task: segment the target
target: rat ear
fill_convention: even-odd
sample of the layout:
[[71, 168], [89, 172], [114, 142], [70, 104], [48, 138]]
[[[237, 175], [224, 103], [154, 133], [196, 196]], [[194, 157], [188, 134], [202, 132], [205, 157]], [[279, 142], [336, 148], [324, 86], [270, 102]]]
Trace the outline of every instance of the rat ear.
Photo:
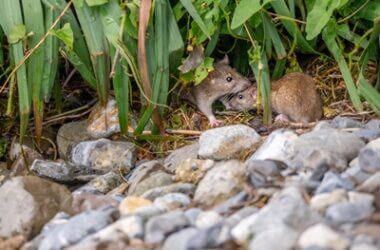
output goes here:
[[229, 65], [229, 59], [227, 53], [222, 60], [218, 62], [221, 64]]
[[251, 96], [256, 97], [257, 93], [257, 88], [254, 86], [252, 86], [250, 92]]

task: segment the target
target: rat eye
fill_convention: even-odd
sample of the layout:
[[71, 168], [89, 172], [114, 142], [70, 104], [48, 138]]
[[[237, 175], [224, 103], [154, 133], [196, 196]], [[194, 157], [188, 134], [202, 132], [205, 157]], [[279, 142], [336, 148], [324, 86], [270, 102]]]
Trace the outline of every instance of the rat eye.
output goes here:
[[226, 78], [227, 82], [231, 82], [233, 79], [233, 78], [229, 76]]
[[238, 95], [238, 97], [239, 99], [243, 99], [243, 95]]

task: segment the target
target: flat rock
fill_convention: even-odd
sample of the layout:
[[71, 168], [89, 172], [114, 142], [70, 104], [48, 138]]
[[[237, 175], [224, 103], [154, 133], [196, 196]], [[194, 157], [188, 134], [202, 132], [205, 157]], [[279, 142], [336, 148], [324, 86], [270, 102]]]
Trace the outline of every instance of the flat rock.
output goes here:
[[380, 172], [377, 172], [377, 173], [371, 176], [360, 185], [357, 188], [358, 191], [372, 193], [376, 191], [380, 190]]
[[380, 138], [380, 129], [359, 129], [361, 130], [354, 131], [353, 134], [358, 137], [360, 138], [367, 143], [378, 138]]
[[132, 143], [117, 141], [111, 141], [107, 139], [100, 139], [93, 141], [85, 141], [81, 142], [74, 146], [70, 154], [70, 162], [77, 166], [78, 166], [90, 169], [93, 173], [103, 174], [107, 173], [111, 171], [120, 172], [126, 174], [134, 167], [136, 155], [134, 146]]
[[326, 211], [326, 218], [338, 224], [349, 223], [354, 223], [359, 222], [369, 217], [374, 211], [374, 207], [367, 202], [343, 202], [330, 206]]
[[223, 160], [234, 159], [238, 159], [246, 155], [249, 151], [253, 151], [260, 141], [260, 135], [253, 129], [245, 125], [230, 125], [232, 126], [227, 126], [208, 130], [202, 133], [199, 139], [199, 149], [198, 153], [199, 157], [206, 159]]
[[[95, 105], [88, 119], [87, 128], [87, 132], [94, 138], [99, 138], [108, 137], [115, 133], [119, 133], [121, 131], [119, 121], [119, 116], [117, 104], [115, 99], [109, 99], [107, 104], [104, 108], [99, 103]], [[136, 126], [136, 122], [133, 116], [131, 114], [128, 118], [130, 124], [134, 127]]]
[[174, 183], [169, 185], [168, 185], [151, 189], [145, 192], [141, 195], [141, 197], [147, 199], [152, 200], [170, 193], [180, 193], [188, 195], [193, 195], [195, 190], [195, 185], [190, 183]]
[[53, 161], [36, 159], [33, 163], [30, 169], [32, 171], [37, 175], [44, 178], [50, 179], [54, 181], [61, 182], [71, 182], [73, 181], [75, 176], [79, 174], [80, 174], [81, 170], [72, 165], [66, 163], [65, 161], [61, 160]]
[[83, 120], [85, 121], [78, 121], [67, 123], [61, 126], [59, 130], [58, 131], [56, 140], [59, 154], [60, 158], [65, 159], [69, 156], [72, 147], [82, 141], [86, 141], [91, 139], [90, 133], [89, 135], [86, 130], [87, 125], [87, 121]]
[[197, 183], [202, 179], [206, 172], [214, 166], [214, 161], [209, 159], [205, 160], [195, 159], [186, 159], [179, 164], [175, 171], [175, 173], [174, 180], [178, 182], [185, 182], [192, 183], [196, 184]]
[[[83, 250], [104, 249], [106, 245], [108, 248], [106, 249], [125, 249], [129, 240], [142, 238], [144, 234], [144, 228], [143, 221], [140, 217], [134, 216], [131, 216], [122, 218], [114, 223], [102, 229], [96, 233], [88, 236], [78, 243], [66, 249], [69, 250]], [[121, 248], [117, 245], [107, 246], [112, 242], [124, 242]]]
[[343, 179], [347, 179], [353, 183], [354, 185], [358, 185], [362, 183], [366, 180], [372, 175], [360, 168], [359, 163], [358, 157], [352, 160], [349, 165], [349, 169], [348, 167], [341, 175]]
[[322, 166], [326, 166], [327, 170], [332, 169], [337, 170], [335, 171], [341, 172], [345, 170], [348, 166], [347, 159], [344, 157], [334, 152], [327, 151], [322, 149], [312, 148], [309, 150], [303, 150], [296, 155], [293, 160], [294, 163], [297, 168], [301, 168], [307, 170], [315, 170]]
[[109, 192], [120, 185], [122, 181], [122, 180], [119, 173], [111, 172], [101, 175], [95, 175], [93, 179], [85, 185], [76, 190], [75, 189], [75, 193], [85, 192], [100, 193], [105, 194]]
[[[320, 216], [309, 208], [309, 207], [306, 203], [300, 190], [295, 187], [288, 187], [272, 198], [267, 205], [266, 205], [256, 213], [244, 219], [233, 228], [231, 233], [235, 241], [241, 244], [248, 243], [254, 235], [254, 241], [250, 242], [250, 248], [257, 247], [260, 249], [270, 246], [278, 246], [281, 242], [288, 247], [295, 245], [297, 237], [304, 229], [321, 220]], [[276, 239], [272, 237], [285, 238], [280, 233], [285, 233], [289, 238], [283, 242], [281, 241], [271, 243], [273, 242], [265, 242], [264, 239]], [[269, 249], [278, 249], [276, 248], [266, 248]]]
[[295, 152], [302, 155], [303, 152], [308, 151], [312, 149], [317, 149], [332, 153], [333, 154], [338, 154], [344, 157], [348, 161], [350, 161], [357, 156], [359, 152], [365, 145], [363, 141], [358, 137], [354, 135], [347, 132], [330, 129], [324, 129], [322, 130], [314, 131], [301, 135], [294, 143], [294, 148]]
[[342, 189], [335, 189], [334, 191], [318, 194], [313, 196], [310, 201], [310, 208], [321, 213], [324, 213], [327, 208], [332, 205], [343, 202], [348, 201], [347, 193], [346, 190]]
[[133, 214], [134, 213], [140, 208], [150, 206], [153, 204], [151, 201], [140, 197], [134, 196], [129, 196], [124, 199], [121, 202], [119, 206], [119, 210], [121, 215]]
[[156, 207], [160, 209], [165, 211], [169, 211], [188, 206], [191, 202], [190, 198], [186, 195], [181, 193], [170, 193], [160, 197], [156, 198], [153, 203]]
[[174, 250], [172, 249], [181, 250], [185, 250], [189, 249], [189, 245], [190, 241], [197, 232], [197, 229], [190, 227], [191, 228], [182, 229], [182, 230], [172, 234], [166, 239], [161, 250]]
[[272, 132], [260, 147], [247, 161], [256, 160], [275, 160], [280, 161], [287, 162], [292, 155], [293, 157], [294, 151], [293, 146], [295, 140], [299, 137], [292, 130], [279, 129]]
[[318, 187], [316, 191], [316, 194], [324, 193], [326, 192], [330, 192], [336, 189], [341, 189], [350, 190], [354, 189], [352, 183], [344, 179], [339, 175], [335, 173], [331, 172], [327, 172], [324, 176], [322, 181], [320, 185]]
[[78, 214], [89, 210], [95, 210], [102, 207], [106, 205], [110, 205], [117, 208], [119, 204], [115, 199], [109, 196], [101, 194], [97, 194], [82, 192], [84, 193], [74, 194], [73, 197], [72, 210], [74, 214]]
[[175, 210], [170, 212], [160, 215], [153, 217], [146, 222], [145, 233], [145, 242], [152, 244], [161, 243], [165, 238], [168, 234], [179, 230], [189, 225], [189, 221], [183, 212], [179, 210]]
[[361, 150], [360, 150], [358, 158], [359, 158], [359, 165], [362, 170], [367, 172], [370, 173], [375, 173], [379, 171], [380, 171], [380, 138], [377, 139], [370, 142]]
[[227, 199], [242, 190], [245, 178], [245, 169], [244, 164], [240, 162], [235, 160], [225, 162], [221, 162], [208, 171], [204, 178], [199, 183], [195, 192], [194, 201], [199, 203], [203, 206], [211, 206], [221, 202]]
[[151, 189], [165, 186], [169, 185], [173, 183], [172, 176], [171, 174], [167, 173], [165, 169], [162, 164], [158, 161], [150, 161], [142, 164], [135, 168], [127, 182], [130, 184], [128, 191], [128, 195], [132, 195], [139, 196]]
[[339, 129], [354, 128], [360, 128], [364, 126], [361, 122], [355, 120], [348, 117], [337, 116], [331, 121], [331, 125], [335, 128]]
[[214, 211], [203, 211], [205, 212], [201, 212], [197, 217], [195, 224], [197, 228], [208, 228], [213, 226], [219, 223], [223, 220], [223, 217], [216, 212]]
[[350, 241], [324, 224], [320, 223], [309, 228], [303, 232], [298, 241], [299, 247], [303, 249], [309, 249], [313, 248], [320, 249], [345, 250], [350, 245]]
[[172, 173], [174, 173], [176, 169], [184, 160], [193, 159], [197, 159], [198, 154], [199, 146], [198, 142], [191, 144], [177, 149], [172, 152], [166, 157], [164, 161], [164, 165], [165, 169]]
[[61, 185], [43, 179], [35, 176], [26, 176], [24, 177], [16, 177], [9, 180], [0, 187], [0, 237], [7, 238], [17, 234], [21, 234], [28, 238], [39, 233], [44, 224], [50, 220], [58, 211], [70, 211], [72, 203], [72, 198], [71, 194], [67, 188]]
[[379, 130], [380, 128], [380, 119], [373, 119], [371, 120], [365, 124], [365, 127], [369, 129]]
[[38, 249], [41, 250], [57, 250], [62, 249], [69, 246], [77, 243], [89, 235], [97, 232], [104, 228], [113, 222], [117, 219], [118, 215], [117, 209], [110, 206], [107, 206], [100, 209], [87, 211], [83, 213], [77, 215], [73, 217], [66, 223], [58, 227], [53, 228], [50, 232], [46, 234], [40, 245]]

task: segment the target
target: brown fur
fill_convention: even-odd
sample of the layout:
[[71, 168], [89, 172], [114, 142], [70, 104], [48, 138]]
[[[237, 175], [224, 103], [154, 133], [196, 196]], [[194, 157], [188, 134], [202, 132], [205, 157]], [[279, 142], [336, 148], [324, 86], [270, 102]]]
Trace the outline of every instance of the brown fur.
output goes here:
[[[271, 83], [271, 101], [272, 109], [278, 113], [288, 116], [292, 121], [306, 123], [315, 121], [321, 119], [322, 115], [322, 105], [320, 96], [316, 88], [316, 85], [313, 78], [306, 74], [297, 72], [295, 73], [290, 73], [286, 75], [278, 80]], [[234, 110], [240, 110], [249, 109], [255, 106], [256, 100], [256, 95], [257, 87], [253, 85], [252, 87], [238, 94], [229, 100], [222, 100], [227, 109]]]
[[[204, 80], [198, 85], [191, 90], [193, 98], [197, 106], [201, 112], [205, 114], [210, 121], [215, 121], [216, 119], [212, 111], [212, 105], [214, 101], [227, 94], [236, 93], [245, 89], [251, 86], [251, 82], [246, 78], [241, 75], [234, 69], [228, 65], [228, 59], [226, 56], [224, 59], [214, 64], [214, 70], [209, 73], [208, 77]], [[231, 77], [232, 79], [229, 83], [227, 80], [227, 77]]]

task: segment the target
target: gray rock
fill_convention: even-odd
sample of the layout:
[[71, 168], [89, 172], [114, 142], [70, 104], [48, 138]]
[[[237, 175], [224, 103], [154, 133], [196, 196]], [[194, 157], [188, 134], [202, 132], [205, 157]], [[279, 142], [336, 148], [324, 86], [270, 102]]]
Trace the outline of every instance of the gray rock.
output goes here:
[[367, 202], [343, 202], [330, 206], [326, 211], [326, 218], [338, 224], [349, 223], [355, 223], [363, 220], [369, 217], [374, 211], [374, 207]]
[[135, 213], [135, 215], [141, 217], [144, 221], [145, 222], [149, 220], [151, 218], [162, 214], [166, 211], [164, 211], [152, 205], [150, 206], [142, 207], [137, 209]]
[[161, 250], [174, 250], [172, 249], [181, 250], [188, 250], [189, 248], [189, 244], [194, 235], [196, 235], [197, 231], [197, 229], [189, 227], [178, 232], [171, 234], [165, 241]]
[[348, 201], [347, 193], [346, 190], [342, 189], [336, 189], [330, 192], [318, 194], [313, 196], [310, 201], [310, 205], [311, 209], [312, 209], [319, 212], [323, 214], [328, 207], [335, 204]]
[[[35, 150], [25, 146], [23, 146], [24, 150], [24, 155], [20, 154], [17, 157], [13, 162], [10, 168], [11, 172], [10, 170], [9, 176], [11, 177], [22, 176], [28, 175], [31, 165], [35, 160], [39, 159], [43, 159], [42, 155]], [[18, 144], [20, 149], [21, 150], [20, 144]], [[18, 147], [13, 147], [16, 148]]]
[[349, 191], [351, 192], [348, 192], [348, 198], [349, 202], [357, 203], [366, 204], [369, 206], [371, 206], [375, 200], [374, 195], [370, 194], [353, 191]]
[[165, 186], [170, 185], [173, 183], [172, 179], [172, 175], [166, 173], [164, 168], [159, 161], [150, 161], [142, 164], [135, 169], [132, 174], [128, 180], [128, 182], [130, 185], [128, 191], [128, 195], [134, 195], [139, 196], [151, 189]]
[[220, 223], [209, 227], [200, 229], [189, 241], [188, 245], [188, 249], [213, 249], [218, 247], [225, 242], [229, 235], [229, 231]]
[[236, 226], [239, 222], [255, 213], [259, 211], [259, 209], [255, 207], [247, 206], [249, 207], [244, 207], [234, 213], [224, 220], [223, 224], [231, 229]]
[[87, 125], [87, 121], [83, 120], [85, 121], [79, 121], [67, 123], [61, 126], [57, 134], [57, 138], [56, 140], [59, 154], [60, 158], [65, 159], [65, 161], [68, 157], [70, 153], [72, 146], [77, 144], [82, 141], [86, 141], [90, 139], [91, 139], [90, 133], [89, 135], [86, 130]]
[[180, 193], [188, 195], [192, 195], [194, 193], [195, 189], [195, 185], [194, 185], [190, 183], [173, 183], [173, 184], [165, 186], [150, 189], [142, 194], [141, 197], [147, 199], [152, 200], [170, 193]]
[[107, 205], [113, 206], [113, 207], [117, 208], [119, 204], [116, 199], [115, 199], [110, 196], [101, 194], [96, 194], [83, 192], [83, 193], [74, 194], [73, 197], [73, 202], [72, 209], [74, 214], [78, 214], [85, 211], [90, 210], [95, 210], [104, 206]]
[[143, 221], [140, 217], [134, 216], [125, 217], [106, 227], [97, 232], [86, 237], [77, 244], [76, 244], [66, 249], [71, 250], [83, 250], [101, 249], [109, 242], [114, 242], [121, 241], [128, 242], [128, 240], [137, 239], [143, 238], [144, 232], [144, 228]]
[[198, 154], [199, 146], [198, 142], [191, 144], [175, 150], [165, 158], [164, 163], [164, 168], [170, 172], [174, 173], [177, 168], [184, 160], [191, 159], [197, 159]]
[[197, 217], [195, 224], [197, 228], [208, 228], [213, 226], [219, 223], [223, 220], [223, 217], [216, 212], [214, 211], [202, 211]]
[[[117, 104], [115, 99], [109, 99], [107, 105], [103, 108], [99, 103], [95, 105], [88, 119], [87, 125], [87, 132], [94, 138], [99, 138], [108, 137], [112, 135], [121, 131], [120, 129], [118, 109]], [[129, 112], [128, 122], [134, 129], [136, 126], [136, 122], [132, 112]]]
[[177, 182], [187, 182], [196, 184], [197, 183], [203, 178], [206, 172], [214, 166], [214, 161], [209, 159], [205, 160], [197, 159], [188, 159], [183, 161], [176, 167], [174, 180]]
[[353, 134], [358, 137], [362, 139], [363, 141], [367, 143], [380, 137], [380, 129], [359, 129], [361, 130], [354, 131]]
[[370, 142], [361, 150], [360, 150], [358, 158], [359, 158], [359, 165], [361, 169], [367, 172], [371, 173], [375, 173], [379, 171], [380, 171], [380, 138], [377, 139]]
[[225, 201], [221, 203], [214, 208], [212, 209], [216, 212], [221, 214], [230, 212], [230, 210], [232, 210], [247, 199], [248, 198], [248, 194], [244, 191], [242, 191], [237, 194], [231, 197]]
[[331, 125], [331, 121], [327, 120], [321, 120], [323, 121], [319, 121], [313, 129], [313, 131], [316, 131], [326, 129], [332, 129], [334, 128], [332, 124]]
[[376, 191], [380, 190], [380, 171], [375, 174], [371, 176], [360, 185], [359, 185], [357, 189], [358, 191], [372, 193]]
[[329, 227], [324, 224], [320, 223], [309, 228], [303, 232], [298, 241], [298, 244], [301, 249], [322, 249], [341, 250], [345, 250], [349, 246], [350, 242], [349, 240], [333, 230]]
[[39, 233], [44, 224], [48, 222], [57, 212], [62, 211], [70, 212], [72, 201], [72, 197], [69, 190], [63, 186], [35, 176], [26, 176], [24, 177], [16, 177], [9, 180], [0, 187], [0, 237], [7, 238], [17, 234], [21, 234], [28, 238], [34, 236]]
[[245, 163], [246, 165], [247, 172], [256, 171], [263, 175], [267, 177], [275, 176], [281, 176], [281, 170], [285, 169], [286, 165], [285, 164], [281, 164], [278, 162], [270, 160], [250, 160]]
[[279, 224], [271, 229], [263, 232], [254, 237], [249, 241], [249, 245], [248, 250], [256, 250], [279, 249], [293, 249], [299, 235], [297, 231], [290, 227], [285, 224]]
[[[244, 219], [234, 227], [231, 233], [236, 242], [240, 244], [248, 243], [254, 235], [253, 241], [249, 242], [251, 247], [257, 247], [262, 250], [265, 247], [274, 246], [266, 249], [276, 249], [277, 243], [288, 247], [295, 244], [298, 234], [311, 225], [321, 220], [320, 216], [316, 213], [312, 211], [306, 203], [300, 190], [294, 187], [288, 187], [272, 198], [269, 203], [256, 213]], [[265, 243], [265, 239], [276, 239], [271, 237], [275, 235], [278, 239], [278, 242], [273, 242], [274, 245], [270, 242]], [[283, 243], [280, 238], [285, 238]]]
[[296, 155], [293, 160], [295, 167], [302, 168], [308, 170], [315, 170], [322, 166], [326, 166], [327, 170], [333, 169], [339, 172], [343, 171], [347, 168], [348, 164], [346, 158], [336, 153], [324, 150], [322, 149], [312, 148], [309, 150], [303, 150]]
[[338, 116], [331, 121], [331, 125], [335, 128], [339, 129], [354, 128], [359, 128], [363, 127], [363, 124], [359, 122], [348, 117], [344, 117]]
[[145, 229], [145, 241], [150, 244], [160, 243], [164, 240], [167, 235], [171, 233], [179, 230], [189, 225], [190, 224], [187, 218], [183, 212], [179, 210], [175, 210], [164, 214], [160, 215], [150, 218], [147, 223]]
[[202, 133], [199, 140], [199, 148], [198, 155], [202, 158], [206, 159], [223, 160], [233, 159], [239, 158], [243, 156], [248, 152], [252, 150], [257, 146], [260, 141], [260, 135], [253, 129], [245, 125], [232, 125], [208, 130]]
[[58, 250], [67, 247], [76, 243], [80, 241], [89, 235], [97, 232], [113, 222], [118, 216], [117, 209], [109, 206], [96, 210], [89, 211], [80, 214], [73, 217], [66, 223], [59, 227], [57, 227], [50, 231], [42, 241], [39, 247], [39, 250]]
[[365, 128], [369, 129], [378, 130], [380, 129], [380, 119], [373, 119], [371, 120], [365, 124]]
[[203, 211], [199, 208], [194, 207], [194, 208], [187, 209], [185, 212], [185, 215], [193, 227], [194, 226], [196, 225], [196, 221], [201, 212]]
[[76, 190], [74, 193], [88, 192], [97, 193], [101, 193], [105, 194], [109, 192], [120, 185], [122, 181], [122, 180], [119, 173], [111, 172], [110, 172], [103, 175], [101, 175], [97, 176], [88, 183], [85, 185]]
[[40, 177], [51, 179], [51, 180], [61, 182], [70, 182], [74, 180], [74, 176], [80, 174], [81, 170], [69, 164], [62, 160], [54, 161], [49, 161], [36, 159], [33, 163], [30, 169], [32, 171], [35, 173]]
[[361, 148], [365, 146], [364, 142], [358, 137], [354, 135], [347, 132], [330, 129], [324, 129], [322, 130], [314, 131], [301, 135], [294, 143], [294, 149], [296, 153], [301, 154], [309, 151], [313, 149], [317, 149], [321, 150], [335, 154], [340, 155], [349, 161], [356, 157]]
[[294, 153], [294, 148], [293, 148], [295, 140], [298, 138], [297, 134], [290, 130], [279, 129], [271, 133], [265, 141], [260, 147], [247, 161], [248, 162], [254, 160], [273, 160], [282, 161], [287, 163], [289, 159]]
[[341, 189], [351, 190], [354, 188], [351, 182], [348, 181], [340, 177], [341, 176], [332, 172], [327, 172], [324, 176], [323, 180], [319, 186], [316, 191], [316, 194], [324, 193], [326, 192], [330, 192], [336, 189]]
[[351, 181], [354, 185], [358, 185], [362, 183], [366, 180], [371, 176], [371, 174], [362, 170], [359, 165], [359, 161], [358, 158], [356, 158], [352, 160], [349, 165], [350, 166], [346, 171], [341, 174], [342, 178]]
[[215, 167], [208, 171], [204, 178], [199, 183], [194, 196], [194, 201], [199, 203], [203, 206], [211, 206], [221, 202], [227, 199], [242, 190], [245, 178], [245, 170], [244, 166], [241, 162], [234, 160], [218, 163]]
[[134, 144], [126, 142], [116, 141], [111, 141], [107, 139], [100, 139], [93, 141], [85, 141], [81, 142], [74, 146], [70, 154], [69, 158], [72, 163], [77, 166], [88, 168], [92, 172], [100, 174], [104, 174], [113, 171], [118, 172], [127, 173], [134, 167], [136, 155], [135, 150]]
[[191, 202], [190, 198], [186, 195], [181, 193], [170, 193], [160, 197], [156, 198], [153, 203], [156, 207], [162, 210], [167, 211], [174, 210], [179, 208], [188, 206]]

